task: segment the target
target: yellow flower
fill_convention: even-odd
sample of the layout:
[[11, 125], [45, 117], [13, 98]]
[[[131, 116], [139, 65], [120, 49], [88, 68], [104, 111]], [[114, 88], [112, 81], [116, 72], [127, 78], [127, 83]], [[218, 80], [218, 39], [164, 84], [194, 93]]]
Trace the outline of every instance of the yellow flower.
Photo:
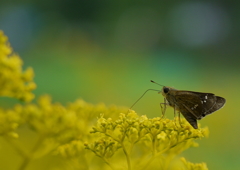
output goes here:
[[196, 164], [189, 162], [184, 158], [181, 158], [181, 161], [184, 163], [185, 167], [183, 170], [208, 170], [207, 165], [204, 163], [196, 163]]
[[32, 69], [30, 68], [24, 71], [22, 71], [22, 67], [23, 63], [19, 56], [16, 54], [12, 53], [12, 50], [7, 40], [8, 40], [6, 36], [2, 33], [4, 32], [0, 30], [0, 82], [1, 86], [0, 91], [0, 96], [4, 96], [17, 98], [24, 101], [30, 101], [34, 98], [34, 94], [31, 92], [36, 88], [36, 84], [33, 81], [34, 74]]
[[16, 112], [15, 110], [8, 110], [0, 109], [0, 135], [8, 137], [18, 138], [18, 134], [14, 131], [18, 128], [19, 124], [20, 117], [19, 116]]
[[[178, 126], [174, 120], [164, 119], [157, 117], [153, 118], [149, 118], [145, 115], [139, 116], [135, 111], [115, 106], [107, 106], [103, 103], [95, 105], [86, 102], [80, 99], [63, 107], [60, 103], [52, 103], [50, 95], [45, 95], [38, 98], [37, 103], [28, 103], [24, 105], [18, 104], [12, 109], [0, 109], [0, 134], [16, 152], [23, 162], [18, 169], [26, 169], [31, 160], [51, 155], [53, 153], [62, 155], [64, 159], [60, 159], [68, 165], [71, 165], [71, 169], [130, 169], [144, 170], [149, 169], [182, 169], [207, 170], [206, 163], [196, 164], [187, 162], [185, 158], [179, 159], [179, 154], [188, 148], [199, 146], [194, 140], [208, 136], [208, 128], [193, 129], [184, 118], [181, 121], [181, 125]], [[32, 91], [37, 87], [33, 81], [34, 73], [32, 67], [22, 71], [22, 61], [19, 56], [13, 53], [5, 35], [0, 30], [0, 96], [14, 97], [26, 101], [31, 101], [34, 97]], [[34, 136], [20, 141], [16, 138], [21, 135], [22, 128]], [[176, 160], [183, 162], [181, 166], [175, 164]], [[21, 141], [31, 140], [34, 143], [25, 143]]]
[[[119, 161], [120, 159], [122, 163], [125, 158], [126, 161], [123, 169], [167, 169], [175, 157], [190, 147], [197, 147], [195, 139], [205, 137], [208, 130], [207, 128], [199, 129], [192, 129], [184, 119], [181, 120], [181, 126], [177, 127], [174, 120], [156, 118], [150, 119], [145, 116], [138, 116], [133, 110], [128, 113], [120, 113], [118, 119], [116, 120], [105, 118], [101, 115], [97, 122], [97, 126], [93, 127], [92, 133], [96, 135], [94, 144], [86, 143], [85, 147], [103, 160], [108, 165], [111, 167], [120, 167]], [[118, 157], [120, 153], [123, 153], [122, 157]], [[116, 162], [115, 157], [118, 158]], [[136, 156], [140, 154], [142, 156]]]

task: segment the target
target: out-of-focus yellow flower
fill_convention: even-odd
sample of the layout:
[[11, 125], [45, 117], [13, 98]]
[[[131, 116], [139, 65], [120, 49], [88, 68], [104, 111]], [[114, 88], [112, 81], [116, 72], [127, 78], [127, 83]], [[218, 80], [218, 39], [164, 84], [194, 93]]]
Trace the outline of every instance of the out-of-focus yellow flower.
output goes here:
[[[207, 170], [206, 163], [194, 164], [186, 161], [186, 159], [182, 158], [182, 166], [176, 165], [176, 160], [180, 161], [177, 156], [182, 152], [190, 147], [194, 147], [198, 146], [194, 139], [206, 137], [209, 133], [207, 128], [193, 129], [185, 119], [181, 119], [181, 126], [177, 127], [175, 121], [167, 119], [162, 119], [158, 117], [150, 119], [145, 115], [140, 116], [132, 110], [128, 111], [124, 108], [113, 106], [108, 107], [103, 103], [95, 105], [86, 102], [80, 99], [63, 107], [60, 103], [52, 103], [50, 95], [40, 96], [36, 104], [28, 103], [24, 105], [18, 104], [12, 109], [0, 109], [0, 136], [7, 141], [10, 146], [14, 149], [22, 161], [17, 169], [24, 170], [35, 159], [54, 154], [58, 154], [63, 156], [62, 161], [66, 164], [65, 168], [61, 166], [61, 169], [92, 169], [96, 170], [121, 169], [136, 170], [159, 169], [168, 169]], [[34, 71], [29, 67], [26, 71], [22, 71], [22, 61], [17, 55], [12, 53], [12, 49], [7, 41], [7, 37], [0, 30], [0, 96], [14, 97], [26, 101], [31, 101], [34, 96], [31, 91], [37, 87], [33, 81]], [[18, 137], [21, 136], [21, 128], [25, 129], [33, 135], [35, 140], [30, 144], [22, 144]]]
[[30, 101], [34, 98], [34, 94], [31, 92], [36, 88], [36, 84], [33, 81], [34, 73], [32, 68], [27, 68], [24, 72], [22, 69], [23, 62], [22, 61], [18, 55], [13, 53], [12, 49], [9, 44], [8, 39], [0, 29], [0, 87], [1, 85], [0, 92], [0, 96], [14, 97], [15, 98], [25, 101]]
[[186, 167], [181, 169], [184, 170], [208, 170], [206, 163], [194, 163], [196, 164], [187, 161], [185, 158], [181, 158], [181, 159], [185, 166]]
[[[208, 128], [198, 129], [194, 129], [187, 123], [185, 119], [181, 119], [181, 127], [177, 127], [173, 120], [157, 118], [150, 119], [145, 116], [138, 116], [133, 110], [128, 113], [120, 113], [119, 119], [115, 120], [105, 118], [101, 115], [91, 133], [96, 134], [102, 134], [97, 136], [94, 143], [86, 143], [85, 145], [86, 149], [91, 150], [94, 154], [102, 159], [105, 163], [111, 167], [125, 167], [122, 169], [168, 169], [170, 166], [173, 159], [183, 151], [191, 147], [197, 146], [195, 141], [195, 139], [205, 137], [208, 133]], [[121, 157], [118, 156], [122, 153]]]
[[18, 138], [18, 134], [14, 131], [18, 128], [19, 124], [20, 117], [19, 116], [15, 110], [8, 110], [0, 109], [0, 137], [1, 135], [4, 136], [9, 137]]

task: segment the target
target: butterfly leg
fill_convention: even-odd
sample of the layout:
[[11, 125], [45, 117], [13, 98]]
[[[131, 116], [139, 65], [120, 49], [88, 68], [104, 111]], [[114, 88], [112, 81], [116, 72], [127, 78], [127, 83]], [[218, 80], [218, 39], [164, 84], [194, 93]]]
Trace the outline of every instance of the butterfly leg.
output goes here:
[[180, 113], [179, 111], [178, 114], [179, 123], [181, 127], [182, 129], [183, 127], [181, 123], [180, 114]]
[[175, 104], [174, 107], [174, 124], [177, 129], [176, 118], [176, 113]]
[[176, 106], [174, 104], [174, 124], [177, 129], [176, 118]]
[[160, 120], [164, 117], [166, 110], [166, 105], [168, 105], [168, 103], [166, 103], [166, 99], [164, 97], [164, 103], [160, 103], [160, 105], [162, 113]]
[[[176, 121], [177, 123], [176, 116], [176, 105], [174, 105], [174, 123], [176, 127], [178, 127]], [[181, 127], [182, 129], [183, 127], [181, 123], [180, 116], [180, 112], [178, 110], [178, 120], [179, 124]]]

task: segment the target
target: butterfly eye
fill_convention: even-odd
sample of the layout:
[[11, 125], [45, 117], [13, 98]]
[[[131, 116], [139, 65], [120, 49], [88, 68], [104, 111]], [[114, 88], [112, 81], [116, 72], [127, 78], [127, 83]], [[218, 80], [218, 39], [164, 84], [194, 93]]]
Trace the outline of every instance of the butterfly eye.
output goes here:
[[166, 88], [163, 89], [164, 93], [168, 93], [169, 92], [169, 88], [164, 87]]

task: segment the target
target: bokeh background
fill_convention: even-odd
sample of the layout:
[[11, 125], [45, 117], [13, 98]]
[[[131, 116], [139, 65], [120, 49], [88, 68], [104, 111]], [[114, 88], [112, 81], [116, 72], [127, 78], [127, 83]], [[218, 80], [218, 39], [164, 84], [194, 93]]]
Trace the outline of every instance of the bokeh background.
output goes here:
[[[210, 92], [226, 98], [227, 102], [223, 109], [201, 120], [201, 125], [210, 127], [210, 138], [199, 140], [200, 148], [193, 148], [184, 152], [183, 156], [192, 162], [206, 162], [209, 168], [214, 170], [239, 169], [240, 165], [240, 131], [238, 126], [240, 118], [240, 74], [240, 4], [238, 0], [226, 1], [161, 1], [157, 0], [149, 1], [128, 1], [124, 0], [106, 1], [91, 0], [87, 1], [69, 0], [48, 1], [40, 0], [23, 1], [12, 0], [10, 1], [0, 1], [0, 28], [8, 36], [13, 48], [23, 59], [25, 68], [31, 66], [35, 72], [35, 81], [38, 86], [35, 91], [36, 97], [45, 94], [50, 94], [54, 100], [64, 104], [81, 98], [88, 102], [95, 103], [103, 102], [108, 105], [112, 104], [129, 107], [148, 89], [161, 89], [161, 87], [151, 83], [151, 79], [161, 84], [183, 90], [189, 90], [203, 92]], [[145, 114], [149, 117], [155, 117], [161, 114], [159, 103], [163, 101], [163, 97], [155, 92], [149, 92], [132, 108], [140, 114]], [[17, 101], [10, 99], [1, 99], [1, 107], [8, 107]], [[173, 118], [173, 109], [169, 108], [166, 114], [167, 118]], [[7, 157], [1, 154], [0, 158]]]

